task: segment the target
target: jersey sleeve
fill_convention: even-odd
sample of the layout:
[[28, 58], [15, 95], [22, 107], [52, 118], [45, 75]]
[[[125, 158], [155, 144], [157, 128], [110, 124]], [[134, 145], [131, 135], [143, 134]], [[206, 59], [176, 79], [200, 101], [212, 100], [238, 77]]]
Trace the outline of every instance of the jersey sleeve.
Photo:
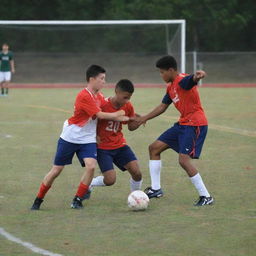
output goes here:
[[76, 106], [79, 106], [79, 108], [86, 112], [91, 118], [93, 116], [102, 110], [97, 106], [95, 99], [94, 99], [89, 95], [86, 97], [78, 99]]
[[192, 89], [196, 84], [197, 86], [197, 81], [196, 83], [193, 79], [193, 75], [191, 75], [184, 77], [179, 83], [180, 87], [184, 89], [184, 90], [188, 90]]
[[170, 105], [172, 103], [172, 99], [170, 97], [168, 93], [166, 93], [163, 98], [162, 101], [163, 104]]

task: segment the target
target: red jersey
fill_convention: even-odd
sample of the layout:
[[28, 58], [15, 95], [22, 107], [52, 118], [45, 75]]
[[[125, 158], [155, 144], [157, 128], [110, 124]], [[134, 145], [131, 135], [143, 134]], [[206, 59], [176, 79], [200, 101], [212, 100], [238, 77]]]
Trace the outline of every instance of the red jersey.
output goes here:
[[[106, 120], [100, 119], [99, 121], [98, 119], [97, 132], [98, 137], [99, 135], [100, 143], [98, 144], [98, 148], [103, 149], [109, 150], [116, 149], [122, 147], [126, 145], [126, 141], [122, 132], [122, 124], [126, 124], [128, 122], [122, 122]], [[107, 103], [102, 107], [102, 111], [107, 112], [115, 112], [119, 110], [123, 110], [125, 111], [125, 115], [129, 117], [133, 117], [135, 114], [134, 109], [131, 103], [129, 102], [125, 104], [125, 105], [118, 109], [115, 108], [111, 102], [110, 97], [108, 100], [107, 98]]]
[[194, 86], [186, 89], [182, 88], [181, 84], [181, 80], [190, 75], [186, 74], [179, 74], [172, 83], [168, 84], [167, 89], [167, 93], [175, 106], [180, 113], [181, 115], [179, 120], [179, 124], [181, 125], [198, 126], [203, 126], [208, 124], [203, 108], [202, 108], [198, 91], [197, 86]]
[[100, 110], [101, 112], [101, 106], [106, 102], [102, 94], [98, 93], [95, 95], [92, 93], [86, 88], [81, 91], [77, 95], [74, 107], [74, 113], [72, 117], [68, 119], [68, 123], [69, 125], [74, 124], [80, 127], [82, 127], [88, 122], [90, 118], [94, 119], [96, 118], [95, 114], [97, 114]]

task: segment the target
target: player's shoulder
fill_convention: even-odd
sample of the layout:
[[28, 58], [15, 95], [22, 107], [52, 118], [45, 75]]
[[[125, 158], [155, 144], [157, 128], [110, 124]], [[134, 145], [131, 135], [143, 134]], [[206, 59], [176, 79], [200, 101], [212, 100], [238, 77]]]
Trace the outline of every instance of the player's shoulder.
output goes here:
[[181, 80], [186, 77], [190, 75], [191, 74], [185, 73], [179, 73], [177, 77], [177, 79]]
[[90, 91], [85, 88], [79, 92], [78, 93], [76, 99], [78, 101], [82, 101], [86, 100], [87, 101], [89, 99], [93, 98], [92, 93], [88, 92]]

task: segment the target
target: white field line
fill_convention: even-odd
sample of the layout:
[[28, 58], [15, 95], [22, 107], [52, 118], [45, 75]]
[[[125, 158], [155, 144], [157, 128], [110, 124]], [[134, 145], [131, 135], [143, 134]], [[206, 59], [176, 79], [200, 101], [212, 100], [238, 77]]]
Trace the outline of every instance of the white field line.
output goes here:
[[[251, 131], [243, 129], [235, 128], [213, 124], [209, 124], [209, 129], [210, 129], [227, 132], [236, 134], [246, 136], [252, 137], [256, 137], [256, 131]], [[73, 112], [69, 111], [59, 108], [50, 107], [46, 106], [34, 105], [24, 105], [27, 107], [37, 108], [50, 110], [54, 110], [67, 113], [71, 113]], [[171, 120], [169, 119], [176, 120], [178, 118], [164, 115], [161, 116], [165, 119]]]
[[34, 252], [42, 255], [53, 256], [62, 256], [64, 255], [53, 253], [51, 252], [38, 247], [37, 247], [31, 243], [22, 241], [22, 240], [14, 236], [7, 232], [2, 228], [0, 226], [0, 235], [4, 236], [4, 237], [10, 241], [14, 242], [21, 245]]

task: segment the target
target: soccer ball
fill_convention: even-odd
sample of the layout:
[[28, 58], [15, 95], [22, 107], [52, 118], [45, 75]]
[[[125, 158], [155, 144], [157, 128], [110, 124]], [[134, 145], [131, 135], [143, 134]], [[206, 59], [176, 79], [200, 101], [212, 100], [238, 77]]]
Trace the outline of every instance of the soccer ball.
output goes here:
[[136, 211], [146, 210], [148, 206], [149, 202], [149, 198], [144, 192], [140, 190], [135, 190], [137, 191], [134, 191], [129, 194], [127, 204], [128, 202], [128, 206], [131, 210]]

